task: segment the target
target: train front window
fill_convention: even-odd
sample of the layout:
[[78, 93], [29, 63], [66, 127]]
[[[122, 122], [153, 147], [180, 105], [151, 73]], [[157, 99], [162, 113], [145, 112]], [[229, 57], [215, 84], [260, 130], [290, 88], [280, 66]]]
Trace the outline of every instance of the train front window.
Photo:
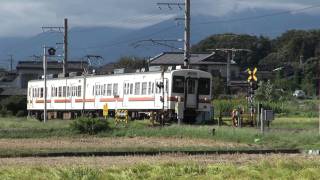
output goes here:
[[173, 79], [172, 89], [173, 93], [184, 93], [184, 77], [182, 76], [174, 76]]
[[208, 78], [200, 78], [199, 81], [198, 91], [200, 95], [209, 95], [210, 93], [210, 79]]
[[195, 94], [195, 79], [189, 79], [188, 82], [188, 94]]

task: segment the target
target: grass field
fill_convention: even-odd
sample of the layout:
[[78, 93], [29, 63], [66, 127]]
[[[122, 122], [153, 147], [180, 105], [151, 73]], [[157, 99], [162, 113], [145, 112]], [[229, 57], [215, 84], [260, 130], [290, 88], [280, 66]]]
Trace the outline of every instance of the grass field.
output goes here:
[[[219, 127], [206, 125], [200, 126], [181, 125], [183, 126], [174, 125], [162, 127], [152, 127], [148, 121], [134, 121], [129, 123], [128, 127], [122, 126], [117, 126], [110, 120], [111, 131], [100, 133], [94, 136], [77, 134], [69, 129], [70, 121], [55, 120], [44, 123], [32, 119], [18, 118], [0, 118], [0, 155], [4, 155], [13, 156], [21, 154], [31, 154], [41, 152], [45, 153], [54, 152], [61, 152], [72, 151], [76, 152], [95, 151], [148, 151], [171, 150], [207, 150], [230, 149], [258, 149], [281, 148], [320, 149], [320, 139], [317, 128], [317, 118], [278, 118], [271, 124], [271, 129], [263, 135], [256, 128], [235, 128], [224, 126]], [[215, 129], [215, 134], [212, 133], [212, 129]]]
[[[252, 147], [269, 148], [298, 148], [307, 149], [311, 148], [318, 149], [320, 148], [320, 137], [318, 133], [318, 122], [317, 118], [278, 118], [271, 124], [271, 128], [262, 136], [259, 129], [251, 128], [236, 128], [224, 126], [219, 127], [206, 125], [197, 126], [183, 125], [182, 126], [174, 125], [162, 127], [151, 127], [148, 121], [133, 121], [129, 123], [128, 127], [122, 126], [115, 126], [112, 120], [110, 121], [111, 131], [100, 133], [94, 136], [76, 134], [75, 132], [70, 131], [69, 127], [70, 121], [55, 120], [44, 123], [32, 119], [18, 118], [0, 118], [0, 139], [28, 139], [53, 139], [57, 138], [62, 139], [79, 138], [86, 139], [94, 137], [97, 138], [103, 138], [107, 137], [112, 138], [123, 137], [132, 138], [137, 137], [158, 138], [205, 139], [214, 141], [234, 143], [245, 144]], [[215, 129], [215, 134], [212, 134], [212, 129]]]
[[291, 156], [271, 155], [265, 156], [253, 155], [213, 156], [186, 156], [180, 155], [172, 156], [164, 155], [157, 157], [125, 157], [103, 158], [76, 158], [44, 159], [40, 158], [34, 159], [0, 159], [1, 166], [0, 169], [0, 179], [127, 179], [221, 179], [320, 179], [320, 160], [318, 156], [307, 156], [299, 155]]

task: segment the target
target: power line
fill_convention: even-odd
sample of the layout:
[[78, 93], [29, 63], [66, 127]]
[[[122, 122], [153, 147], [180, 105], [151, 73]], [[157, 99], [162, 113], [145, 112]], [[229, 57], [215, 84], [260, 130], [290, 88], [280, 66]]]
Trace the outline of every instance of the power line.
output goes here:
[[[215, 23], [225, 23], [241, 21], [247, 21], [249, 20], [260, 19], [275, 16], [279, 16], [281, 15], [293, 13], [297, 12], [301, 12], [312, 9], [320, 7], [320, 4], [315, 4], [317, 5], [314, 5], [303, 8], [293, 10], [277, 12], [278, 13], [273, 13], [257, 16], [245, 17], [241, 18], [237, 18], [225, 20], [220, 20], [203, 22], [193, 23], [196, 25], [203, 25]], [[111, 47], [116, 46], [123, 44], [129, 43], [155, 35], [168, 31], [176, 27], [177, 26], [169, 26], [167, 27], [162, 29], [158, 31], [151, 33], [147, 35], [124, 41], [117, 42], [99, 46], [94, 46], [82, 48], [76, 48], [77, 50], [90, 49], [95, 49]], [[169, 3], [164, 3], [167, 4]]]
[[[241, 21], [245, 21], [257, 19], [261, 19], [274, 16], [278, 16], [286, 14], [301, 12], [312, 9], [320, 7], [320, 4], [317, 4], [303, 8], [292, 10], [284, 11], [262, 15], [256, 16], [247, 17], [230, 19], [224, 20], [219, 20], [203, 22], [194, 23], [194, 25], [203, 25], [215, 23], [225, 23]], [[104, 49], [104, 48], [117, 46], [123, 44], [132, 43], [132, 42], [147, 38], [152, 36], [166, 32], [177, 27], [178, 26], [172, 25], [174, 26], [168, 26], [158, 31], [148, 34], [147, 35], [138, 37], [123, 41], [116, 42], [108, 44], [96, 46], [73, 48], [75, 50], [79, 50], [98, 49]], [[80, 32], [85, 31], [87, 30], [80, 30], [78, 31], [72, 31], [73, 33], [76, 32]], [[195, 29], [198, 26], [194, 26]]]
[[117, 42], [103, 45], [95, 46], [84, 47], [78, 48], [73, 48], [73, 50], [80, 50], [97, 49], [103, 49], [109, 47], [118, 46], [118, 45], [131, 43], [139, 40], [153, 36], [172, 29], [176, 28], [176, 26], [167, 26], [167, 27], [152, 33], [138, 37], [127, 40]]
[[312, 9], [320, 7], [320, 4], [315, 4], [317, 5], [314, 5], [303, 8], [292, 10], [284, 11], [273, 13], [261, 15], [248, 17], [237, 18], [224, 20], [219, 20], [203, 22], [195, 23], [196, 25], [200, 25], [216, 23], [222, 23], [237, 22], [250, 20], [259, 19], [275, 16], [278, 16], [293, 13], [302, 12], [306, 10]]

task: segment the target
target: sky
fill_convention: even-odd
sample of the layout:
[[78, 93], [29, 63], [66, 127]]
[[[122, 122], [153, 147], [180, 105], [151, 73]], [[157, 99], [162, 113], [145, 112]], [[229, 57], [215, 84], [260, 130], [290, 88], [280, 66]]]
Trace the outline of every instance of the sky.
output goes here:
[[[0, 37], [9, 37], [22, 36], [27, 37], [41, 33], [41, 26], [63, 26], [63, 18], [67, 17], [71, 27], [81, 27], [104, 26], [127, 28], [140, 28], [154, 24], [184, 14], [178, 7], [172, 7], [171, 11], [168, 7], [162, 7], [161, 9], [157, 6], [157, 2], [183, 2], [183, 0], [0, 0]], [[222, 17], [231, 13], [245, 11], [249, 9], [266, 9], [283, 11], [284, 10], [294, 10], [304, 8], [313, 5], [320, 5], [320, 0], [191, 0], [192, 8], [192, 15], [206, 15]], [[319, 8], [309, 10], [303, 13], [318, 13]]]

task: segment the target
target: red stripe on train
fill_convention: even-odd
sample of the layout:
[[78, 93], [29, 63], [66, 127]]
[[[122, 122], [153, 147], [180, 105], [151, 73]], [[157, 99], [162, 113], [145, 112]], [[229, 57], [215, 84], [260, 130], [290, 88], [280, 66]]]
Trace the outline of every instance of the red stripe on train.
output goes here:
[[77, 103], [82, 102], [95, 102], [95, 99], [75, 99], [76, 104]]
[[100, 98], [100, 102], [114, 102], [119, 101], [117, 102], [122, 101], [123, 101], [123, 98]]
[[71, 103], [71, 100], [69, 99], [57, 99], [53, 101], [56, 103]]
[[156, 99], [152, 97], [136, 97], [134, 98], [130, 98], [127, 100], [132, 101], [153, 101]]
[[[44, 103], [44, 100], [36, 100], [36, 103]], [[51, 100], [47, 100], [47, 103], [51, 103]], [[29, 102], [32, 103], [32, 101]]]

